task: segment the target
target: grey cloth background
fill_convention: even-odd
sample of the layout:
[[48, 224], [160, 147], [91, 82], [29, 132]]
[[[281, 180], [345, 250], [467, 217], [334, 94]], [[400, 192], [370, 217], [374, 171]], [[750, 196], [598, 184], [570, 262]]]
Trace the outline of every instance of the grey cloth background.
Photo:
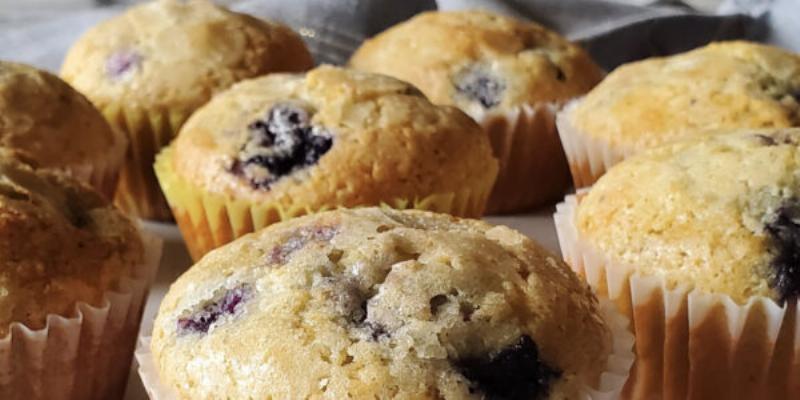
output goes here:
[[[714, 40], [742, 38], [769, 42], [800, 52], [800, 0], [481, 0], [219, 0], [232, 8], [266, 18], [282, 20], [301, 32], [311, 48], [318, 62], [343, 64], [361, 41], [419, 12], [438, 8], [446, 10], [470, 8], [483, 8], [534, 20], [554, 29], [574, 40], [580, 41], [605, 68], [611, 69], [621, 63], [656, 55], [664, 55], [687, 50]], [[104, 7], [70, 7], [68, 2], [85, 0], [35, 0], [37, 7], [30, 7], [30, 0], [0, 0], [0, 59], [16, 60], [57, 71], [68, 47], [86, 30], [98, 22], [123, 11], [124, 5]], [[48, 2], [58, 3], [59, 7], [48, 7]]]

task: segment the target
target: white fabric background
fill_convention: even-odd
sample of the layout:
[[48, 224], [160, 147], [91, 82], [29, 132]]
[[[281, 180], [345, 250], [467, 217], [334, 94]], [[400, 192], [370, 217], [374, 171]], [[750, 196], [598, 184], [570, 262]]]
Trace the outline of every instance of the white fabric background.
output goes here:
[[[220, 0], [235, 9], [261, 16], [285, 21], [303, 33], [319, 62], [343, 63], [362, 39], [368, 37], [420, 11], [433, 8], [452, 9], [481, 7], [536, 20], [576, 40], [580, 40], [606, 68], [612, 68], [620, 63], [653, 55], [669, 54], [698, 46], [715, 39], [747, 38], [768, 41], [800, 52], [800, 0], [464, 0], [429, 0]], [[57, 71], [68, 47], [89, 27], [124, 10], [123, 6], [91, 8], [91, 0], [0, 0], [0, 58], [24, 62]]]

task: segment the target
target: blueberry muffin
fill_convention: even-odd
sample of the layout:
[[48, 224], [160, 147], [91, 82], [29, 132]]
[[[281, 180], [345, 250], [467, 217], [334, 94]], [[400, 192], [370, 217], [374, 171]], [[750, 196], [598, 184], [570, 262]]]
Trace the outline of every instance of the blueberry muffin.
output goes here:
[[399, 208], [420, 208], [473, 217], [481, 216], [498, 168], [485, 133], [467, 116], [455, 108], [435, 106], [410, 85], [392, 78], [323, 65], [303, 75], [276, 74], [240, 83], [215, 98], [191, 117], [176, 140], [158, 156], [156, 171], [190, 251], [195, 260], [208, 251], [247, 233], [283, 219], [329, 208], [384, 204]]
[[86, 98], [57, 77], [47, 72], [25, 65], [0, 60], [0, 146], [25, 152], [42, 166], [61, 170], [92, 186], [110, 199], [113, 195], [119, 172], [123, 164], [127, 141], [123, 134], [113, 130], [98, 111]]
[[179, 393], [179, 398], [331, 398], [464, 399], [468, 398], [575, 399], [605, 371], [611, 350], [612, 331], [600, 313], [594, 295], [568, 268], [526, 237], [508, 228], [423, 211], [364, 208], [320, 213], [277, 224], [211, 252], [175, 282], [164, 299], [155, 322], [151, 350], [161, 380]]
[[155, 154], [172, 139], [189, 115], [216, 94], [238, 81], [272, 72], [300, 72], [312, 67], [313, 61], [300, 37], [287, 27], [229, 11], [206, 0], [158, 0], [132, 7], [128, 11], [89, 30], [69, 50], [61, 70], [62, 77], [86, 95], [98, 106], [112, 125], [126, 133], [130, 137], [131, 145], [121, 177], [116, 202], [124, 211], [142, 218], [165, 220], [170, 218], [168, 207], [158, 187], [152, 168]]
[[637, 337], [637, 381], [631, 384], [635, 398], [732, 398], [798, 398], [799, 374], [790, 370], [800, 362], [800, 330], [796, 323], [800, 276], [800, 129], [746, 130], [693, 138], [648, 150], [613, 167], [588, 192], [571, 199], [556, 218], [565, 258], [603, 293], [624, 304], [633, 319]]
[[350, 63], [355, 68], [390, 75], [414, 84], [435, 103], [457, 106], [481, 124], [490, 136], [495, 154], [500, 161], [500, 173], [488, 207], [490, 212], [511, 212], [534, 207], [561, 197], [569, 183], [569, 171], [555, 127], [554, 110], [560, 105], [587, 92], [602, 78], [602, 71], [581, 48], [537, 24], [480, 11], [423, 13], [378, 35], [364, 43], [351, 58]]
[[629, 156], [649, 148], [708, 130], [793, 127], [800, 125], [800, 56], [778, 48], [747, 42], [720, 42], [675, 56], [648, 59], [624, 65], [614, 71], [583, 99], [571, 105], [558, 116], [559, 130], [577, 187], [590, 185], [611, 166]]
[[7, 149], [0, 148], [0, 295], [0, 360], [4, 377], [0, 384], [0, 397], [7, 399], [95, 399], [120, 398], [125, 387], [147, 283], [156, 266], [152, 239], [141, 236], [134, 224], [100, 195], [72, 178], [56, 171], [35, 169], [29, 160]]

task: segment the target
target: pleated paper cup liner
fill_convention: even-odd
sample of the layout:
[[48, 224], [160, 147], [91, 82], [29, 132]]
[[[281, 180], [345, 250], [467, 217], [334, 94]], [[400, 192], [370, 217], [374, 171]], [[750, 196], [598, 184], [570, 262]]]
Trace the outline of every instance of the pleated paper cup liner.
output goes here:
[[736, 303], [727, 295], [708, 293], [686, 285], [671, 287], [662, 277], [641, 275], [635, 272], [635, 267], [614, 261], [580, 237], [575, 224], [576, 208], [585, 191], [581, 191], [576, 195], [570, 195], [558, 206], [554, 218], [562, 253], [566, 262], [593, 287], [600, 297], [610, 299], [631, 320], [635, 335], [636, 360], [624, 392], [624, 398], [642, 399], [800, 399], [800, 303], [795, 299], [780, 305], [767, 297], [755, 296], [743, 304]]
[[[287, 206], [274, 202], [238, 199], [210, 192], [184, 179], [174, 172], [170, 161], [172, 149], [168, 146], [158, 155], [155, 168], [159, 181], [168, 201], [191, 256], [195, 262], [208, 252], [246, 234], [278, 222], [296, 217], [339, 207], [339, 205], [313, 209], [304, 205]], [[406, 199], [389, 199], [379, 204], [364, 204], [359, 206], [383, 206], [398, 209], [418, 209], [450, 214], [455, 216], [476, 218], [482, 216], [491, 188], [491, 181], [483, 185], [476, 184], [474, 188], [466, 187], [459, 191], [432, 194]]]
[[[578, 400], [611, 400], [618, 399], [625, 383], [628, 379], [630, 368], [634, 361], [634, 354], [632, 350], [634, 339], [629, 329], [629, 321], [621, 314], [617, 310], [615, 305], [609, 301], [600, 300], [600, 312], [612, 334], [612, 345], [611, 352], [608, 357], [606, 368], [594, 382], [585, 382], [579, 390], [580, 396]], [[139, 367], [139, 375], [148, 395], [151, 400], [175, 400], [182, 399], [177, 390], [161, 380], [156, 363], [151, 350], [151, 335], [143, 333], [139, 340], [135, 354]]]
[[172, 218], [169, 206], [158, 184], [153, 168], [156, 154], [176, 136], [180, 128], [192, 112], [188, 110], [146, 110], [132, 106], [126, 107], [115, 103], [100, 109], [108, 121], [114, 128], [125, 132], [130, 141], [124, 164], [121, 170], [115, 197], [115, 204], [128, 215], [143, 219], [169, 222]]
[[142, 232], [142, 238], [145, 245], [145, 261], [135, 268], [132, 276], [124, 279], [113, 289], [104, 293], [102, 304], [96, 306], [85, 303], [78, 303], [72, 316], [48, 314], [45, 327], [37, 330], [31, 329], [20, 323], [13, 323], [9, 334], [0, 339], [0, 398], [6, 400], [94, 400], [121, 399], [125, 390], [142, 313], [150, 285], [155, 275], [161, 256], [161, 240]]
[[569, 169], [556, 128], [556, 115], [559, 105], [554, 103], [521, 106], [506, 112], [489, 112], [475, 119], [482, 126], [489, 136], [493, 151], [499, 162], [499, 173], [487, 206], [487, 214], [506, 213], [527, 210], [558, 200], [563, 196], [570, 184]]
[[82, 182], [86, 183], [104, 196], [107, 200], [112, 200], [117, 187], [119, 175], [124, 163], [128, 143], [127, 140], [119, 143], [105, 153], [92, 158], [91, 162], [81, 163], [69, 165], [64, 168], [64, 171]]
[[573, 114], [582, 99], [577, 99], [570, 102], [557, 114], [556, 119], [557, 130], [567, 159], [575, 188], [581, 188], [590, 186], [595, 182], [608, 170], [614, 165], [635, 153], [635, 148], [626, 148], [619, 145], [615, 146], [603, 140], [593, 137], [577, 128], [573, 123]]

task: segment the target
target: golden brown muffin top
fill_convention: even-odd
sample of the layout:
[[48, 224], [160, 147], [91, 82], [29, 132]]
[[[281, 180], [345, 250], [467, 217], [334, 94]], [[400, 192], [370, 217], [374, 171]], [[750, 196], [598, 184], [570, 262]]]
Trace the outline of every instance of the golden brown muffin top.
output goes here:
[[179, 109], [189, 112], [204, 103], [215, 93], [228, 87], [236, 81], [276, 71], [303, 71], [314, 65], [310, 54], [299, 36], [286, 26], [230, 11], [207, 0], [157, 0], [132, 7], [125, 13], [102, 23], [85, 33], [68, 52], [61, 71], [62, 77], [88, 96], [101, 108], [111, 103], [122, 102], [128, 107]]
[[610, 350], [611, 333], [598, 311], [598, 302], [588, 287], [560, 261], [525, 236], [509, 228], [427, 212], [366, 208], [319, 213], [275, 224], [209, 253], [175, 282], [162, 303], [155, 323], [152, 351], [162, 381], [179, 391], [181, 398], [337, 398], [455, 399], [502, 398], [512, 392], [527, 398], [576, 399], [576, 389], [604, 371]]
[[43, 328], [48, 314], [73, 316], [77, 301], [100, 306], [103, 292], [114, 287], [121, 277], [130, 276], [133, 266], [143, 260], [143, 247], [141, 239], [133, 224], [98, 194], [71, 178], [58, 172], [35, 169], [27, 158], [9, 150], [0, 148], [0, 338], [9, 333], [9, 325], [15, 321], [33, 329]]
[[207, 191], [243, 199], [273, 201], [287, 205], [298, 204], [317, 209], [322, 206], [373, 204], [396, 198], [411, 199], [418, 195], [455, 192], [480, 182], [482, 188], [495, 179], [497, 168], [486, 134], [468, 116], [453, 107], [434, 106], [412, 86], [392, 78], [323, 65], [303, 75], [276, 74], [242, 82], [216, 97], [189, 119], [172, 145], [172, 165], [177, 174]]
[[572, 123], [583, 133], [633, 151], [637, 151], [702, 131], [750, 128], [780, 128], [800, 125], [800, 56], [775, 47], [742, 41], [716, 43], [685, 53], [669, 57], [655, 58], [623, 65], [614, 71], [582, 100], [572, 114]]
[[576, 223], [579, 235], [614, 260], [634, 266], [641, 274], [663, 276], [670, 285], [687, 285], [706, 292], [726, 294], [742, 304], [752, 296], [765, 296], [780, 301], [800, 296], [800, 270], [797, 263], [800, 258], [800, 129], [755, 131], [750, 130], [699, 137], [655, 148], [628, 159], [614, 167], [594, 185], [578, 206]]
[[602, 71], [581, 48], [557, 34], [537, 24], [481, 11], [450, 11], [446, 12], [426, 12], [393, 27], [365, 42], [351, 58], [350, 63], [354, 68], [390, 75], [409, 82], [421, 89], [435, 103], [457, 106], [472, 116], [477, 117], [490, 110], [508, 110], [518, 106], [554, 102], [560, 103], [587, 92], [602, 78]]
[[86, 98], [56, 76], [29, 66], [10, 62], [0, 61], [0, 146], [23, 151], [43, 166], [63, 169], [72, 166], [88, 164], [110, 152], [117, 153], [127, 145], [127, 140], [123, 134], [112, 130], [103, 117]]

